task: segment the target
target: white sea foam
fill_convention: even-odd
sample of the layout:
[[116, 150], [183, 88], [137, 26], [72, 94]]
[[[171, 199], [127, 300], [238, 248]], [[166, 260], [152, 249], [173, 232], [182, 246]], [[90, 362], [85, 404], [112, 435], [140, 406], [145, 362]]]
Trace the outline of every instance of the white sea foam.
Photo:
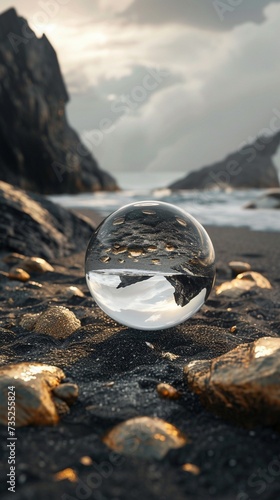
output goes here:
[[[128, 189], [118, 192], [87, 193], [76, 195], [64, 195], [50, 196], [51, 200], [69, 208], [81, 208], [92, 209], [101, 213], [104, 217], [126, 204], [147, 199], [168, 202], [186, 210], [204, 225], [246, 227], [256, 230], [280, 231], [280, 221], [279, 210], [266, 208], [253, 210], [243, 209], [245, 205], [265, 192], [265, 190], [189, 191], [182, 191], [172, 192], [164, 187], [171, 181], [170, 174], [168, 176], [161, 174], [156, 176], [142, 175], [141, 180], [133, 174], [124, 174], [118, 178], [119, 185], [126, 187], [135, 186], [139, 189]], [[147, 187], [148, 182], [152, 189]]]

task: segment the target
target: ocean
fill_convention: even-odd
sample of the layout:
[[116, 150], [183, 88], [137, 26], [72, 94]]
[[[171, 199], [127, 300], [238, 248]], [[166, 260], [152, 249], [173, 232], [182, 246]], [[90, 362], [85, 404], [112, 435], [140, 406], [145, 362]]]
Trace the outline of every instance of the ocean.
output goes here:
[[265, 192], [265, 190], [189, 191], [185, 190], [174, 192], [165, 187], [173, 181], [183, 177], [183, 173], [169, 173], [138, 175], [140, 174], [123, 173], [116, 176], [122, 191], [115, 192], [86, 193], [75, 195], [54, 195], [48, 197], [53, 201], [67, 208], [81, 208], [92, 209], [105, 217], [125, 204], [143, 200], [156, 200], [171, 203], [185, 210], [195, 217], [201, 224], [211, 226], [247, 227], [256, 230], [280, 231], [280, 211], [276, 209], [244, 209], [245, 205]]

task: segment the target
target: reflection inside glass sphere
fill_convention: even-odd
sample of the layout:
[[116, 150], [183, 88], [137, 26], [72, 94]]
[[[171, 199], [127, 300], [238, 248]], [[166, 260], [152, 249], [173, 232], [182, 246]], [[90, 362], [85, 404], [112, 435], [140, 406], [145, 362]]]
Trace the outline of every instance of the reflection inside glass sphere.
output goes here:
[[207, 233], [201, 225], [190, 215], [173, 205], [161, 202], [145, 201], [124, 206], [106, 218], [96, 230], [90, 240], [86, 255], [86, 278], [89, 289], [96, 302], [110, 317], [123, 324], [137, 329], [154, 330], [168, 328], [184, 321], [193, 315], [204, 303], [212, 289], [215, 273], [214, 261], [215, 257], [213, 246]]

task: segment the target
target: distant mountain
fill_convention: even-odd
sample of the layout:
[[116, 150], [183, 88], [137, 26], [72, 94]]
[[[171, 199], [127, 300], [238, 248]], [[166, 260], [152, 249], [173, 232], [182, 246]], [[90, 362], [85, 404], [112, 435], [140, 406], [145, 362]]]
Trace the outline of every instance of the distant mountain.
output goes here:
[[17, 15], [16, 11], [12, 8], [0, 15], [0, 179], [12, 184], [28, 190], [45, 194], [56, 193], [76, 193], [85, 191], [110, 190], [118, 189], [115, 180], [107, 173], [99, 169], [98, 164], [81, 142], [76, 132], [69, 126], [65, 113], [65, 105], [69, 99], [55, 51], [45, 35], [38, 39], [25, 20]]
[[171, 184], [168, 188], [175, 189], [210, 189], [219, 188], [223, 189], [229, 187], [236, 189], [261, 188], [270, 188], [279, 187], [278, 173], [273, 163], [272, 158], [275, 154], [280, 144], [280, 131], [275, 136], [258, 138], [255, 143], [245, 146], [235, 153], [231, 154], [223, 160], [201, 169], [190, 173], [185, 177]]

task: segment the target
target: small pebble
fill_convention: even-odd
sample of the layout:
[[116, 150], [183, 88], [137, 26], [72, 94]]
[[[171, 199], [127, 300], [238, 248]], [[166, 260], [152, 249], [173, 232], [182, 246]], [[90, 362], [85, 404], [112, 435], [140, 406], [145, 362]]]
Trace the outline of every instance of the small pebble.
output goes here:
[[91, 458], [92, 457], [86, 456], [84, 456], [80, 458], [80, 463], [86, 466], [88, 466], [92, 464], [93, 462]]
[[246, 272], [239, 274], [238, 275], [236, 279], [239, 280], [243, 280], [251, 282], [256, 286], [263, 288], [271, 289], [272, 287], [269, 281], [261, 274], [256, 272], [250, 271], [251, 272]]
[[161, 354], [163, 358], [165, 358], [171, 361], [174, 361], [180, 357], [180, 356], [173, 353], [167, 352], [162, 352]]
[[33, 288], [35, 289], [42, 288], [42, 284], [39, 283], [34, 281], [29, 281], [27, 285], [25, 285], [29, 288]]
[[82, 297], [86, 296], [84, 294], [78, 287], [74, 286], [70, 286], [66, 289], [65, 294], [66, 296], [70, 298], [75, 297]]
[[58, 472], [54, 475], [55, 480], [58, 481], [67, 480], [71, 482], [77, 482], [78, 478], [77, 474], [74, 470], [70, 468], [67, 468], [63, 470]]
[[53, 272], [54, 270], [53, 266], [52, 266], [44, 259], [37, 257], [28, 257], [21, 261], [21, 268], [30, 273], [39, 273], [41, 274], [47, 272]]
[[13, 264], [18, 264], [19, 261], [24, 259], [27, 258], [23, 255], [18, 253], [11, 253], [3, 258], [2, 261], [6, 263], [6, 264], [10, 264], [15, 265]]
[[187, 441], [186, 437], [173, 425], [159, 418], [143, 417], [137, 417], [125, 421], [115, 426], [112, 430], [107, 433], [103, 439], [105, 444], [119, 454], [149, 459], [162, 459], [170, 449], [179, 448], [185, 445]]
[[27, 282], [30, 278], [30, 275], [24, 269], [20, 268], [13, 268], [9, 271], [8, 276], [8, 278], [11, 280], [15, 280], [23, 282]]
[[105, 381], [104, 386], [109, 387], [111, 387], [115, 385], [115, 382], [113, 381], [108, 381], [110, 382], [106, 382]]
[[71, 404], [75, 402], [78, 396], [78, 387], [76, 384], [70, 383], [62, 383], [62, 384], [55, 388], [54, 387], [53, 394], [56, 396], [69, 404]]
[[175, 400], [180, 398], [181, 396], [180, 392], [177, 391], [174, 387], [169, 384], [165, 383], [159, 383], [156, 389], [158, 393], [162, 398], [171, 399]]
[[241, 273], [252, 270], [251, 269], [251, 267], [249, 263], [240, 261], [232, 261], [228, 263], [229, 268], [230, 268], [235, 276]]
[[197, 465], [191, 463], [187, 463], [183, 465], [182, 468], [183, 471], [188, 472], [194, 475], [199, 475], [201, 470], [200, 469]]
[[39, 314], [27, 314], [22, 317], [20, 324], [23, 328], [37, 332], [53, 336], [55, 338], [65, 338], [67, 337], [81, 326], [81, 322], [72, 311], [62, 306], [54, 306]]
[[247, 280], [243, 280], [236, 278], [231, 281], [228, 281], [223, 283], [219, 286], [216, 289], [216, 295], [220, 295], [225, 296], [231, 298], [237, 298], [239, 297], [250, 290], [255, 286], [255, 283], [251, 281]]

